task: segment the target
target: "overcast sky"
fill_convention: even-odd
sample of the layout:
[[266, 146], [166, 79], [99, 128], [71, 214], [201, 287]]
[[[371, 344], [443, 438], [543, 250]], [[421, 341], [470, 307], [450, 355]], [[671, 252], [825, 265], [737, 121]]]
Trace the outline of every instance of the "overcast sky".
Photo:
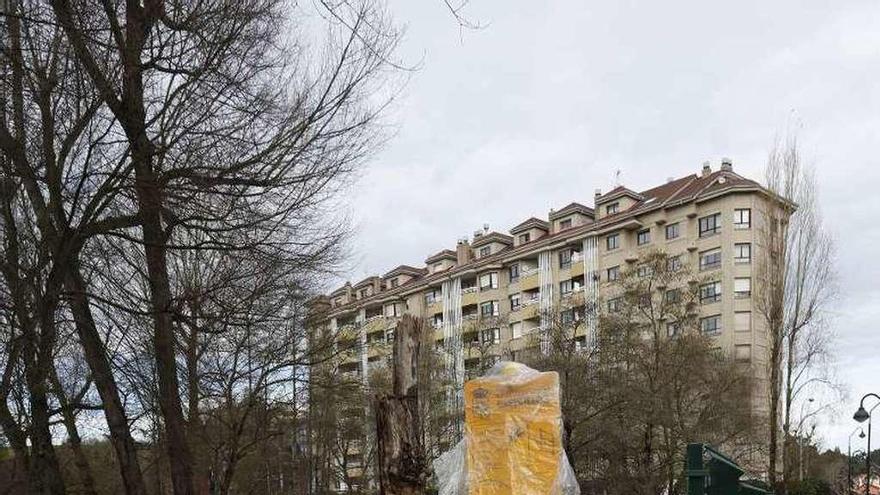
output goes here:
[[758, 180], [773, 138], [797, 127], [805, 156], [817, 169], [825, 218], [838, 240], [841, 298], [835, 306], [839, 376], [850, 386], [850, 399], [819, 423], [826, 444], [845, 447], [858, 397], [869, 391], [880, 392], [880, 298], [878, 260], [880, 256], [880, 197], [880, 5], [878, 1], [590, 2], [473, 0], [465, 14], [487, 26], [479, 31], [461, 31], [440, 0], [388, 0], [391, 13], [407, 30], [400, 54], [409, 63], [421, 62], [393, 110], [398, 132], [365, 171], [348, 204], [357, 226], [351, 280], [386, 271], [401, 263], [421, 265], [426, 257], [487, 223], [502, 232], [529, 216], [545, 217], [549, 209], [577, 200], [591, 206], [594, 188], [611, 189], [617, 169], [624, 185], [639, 190], [662, 183], [666, 178], [697, 172], [706, 159], [717, 169], [721, 157], [732, 157], [736, 172]]

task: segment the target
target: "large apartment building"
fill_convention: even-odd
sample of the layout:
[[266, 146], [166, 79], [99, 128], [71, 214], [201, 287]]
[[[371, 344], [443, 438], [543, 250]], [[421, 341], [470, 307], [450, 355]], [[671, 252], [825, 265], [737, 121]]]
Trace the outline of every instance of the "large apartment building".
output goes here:
[[[615, 302], [610, 285], [624, 270], [635, 269], [641, 256], [653, 249], [662, 250], [710, 281], [701, 288], [700, 330], [716, 339], [719, 347], [744, 362], [751, 362], [760, 378], [766, 368], [767, 340], [752, 294], [757, 269], [754, 257], [760, 256], [758, 226], [768, 198], [761, 185], [734, 172], [731, 161], [724, 159], [718, 171], [705, 164], [700, 172], [639, 192], [620, 186], [603, 194], [597, 189], [591, 207], [576, 201], [550, 212], [545, 218], [530, 217], [503, 233], [484, 228], [469, 239], [460, 239], [454, 249], [444, 249], [427, 257], [421, 266], [401, 265], [380, 276], [372, 276], [353, 284], [348, 283], [317, 300], [321, 325], [355, 344], [339, 366], [339, 372], [362, 376], [390, 353], [388, 344], [400, 315], [409, 314], [424, 318], [434, 326], [436, 340], [454, 338], [481, 343], [515, 358], [517, 351], [535, 343], [530, 337], [541, 327], [541, 315], [557, 307], [583, 322], [577, 326], [576, 341], [588, 346], [596, 331], [596, 313], [583, 308], [596, 308], [599, 312], [613, 310]], [[464, 369], [474, 368], [476, 357], [464, 353]], [[478, 327], [468, 323], [487, 320], [495, 323]]]

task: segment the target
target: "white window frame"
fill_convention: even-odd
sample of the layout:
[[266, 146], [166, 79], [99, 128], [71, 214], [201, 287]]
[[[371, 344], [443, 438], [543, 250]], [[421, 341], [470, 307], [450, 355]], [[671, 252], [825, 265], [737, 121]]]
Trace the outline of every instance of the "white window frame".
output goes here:
[[[751, 243], [734, 243], [734, 262], [738, 264], [746, 264], [751, 263], [752, 258], [751, 247], [752, 247]], [[746, 252], [746, 256], [742, 256], [744, 250]]]
[[[751, 277], [738, 277], [734, 279], [734, 297], [737, 299], [746, 299], [751, 297]], [[743, 284], [747, 285], [747, 290], [743, 290]]]
[[735, 208], [734, 211], [733, 223], [734, 229], [741, 230], [747, 230], [751, 228], [751, 208]]

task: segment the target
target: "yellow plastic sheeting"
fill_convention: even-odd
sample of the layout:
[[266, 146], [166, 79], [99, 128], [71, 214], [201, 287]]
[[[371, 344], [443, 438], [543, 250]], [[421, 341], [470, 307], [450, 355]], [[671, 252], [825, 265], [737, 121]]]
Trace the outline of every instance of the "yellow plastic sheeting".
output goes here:
[[561, 419], [558, 375], [554, 372], [538, 372], [518, 363], [506, 362], [502, 363], [487, 376], [469, 381], [464, 385], [467, 494], [473, 495], [544, 495], [559, 493], [560, 462], [566, 462], [562, 455], [561, 436]]

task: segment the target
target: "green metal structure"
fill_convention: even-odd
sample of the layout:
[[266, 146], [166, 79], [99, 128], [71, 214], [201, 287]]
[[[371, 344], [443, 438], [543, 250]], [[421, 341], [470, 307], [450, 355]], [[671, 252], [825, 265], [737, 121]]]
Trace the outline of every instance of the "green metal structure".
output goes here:
[[745, 472], [736, 462], [720, 452], [705, 444], [694, 443], [687, 446], [686, 459], [687, 495], [772, 495], [772, 493], [746, 481], [739, 480]]

